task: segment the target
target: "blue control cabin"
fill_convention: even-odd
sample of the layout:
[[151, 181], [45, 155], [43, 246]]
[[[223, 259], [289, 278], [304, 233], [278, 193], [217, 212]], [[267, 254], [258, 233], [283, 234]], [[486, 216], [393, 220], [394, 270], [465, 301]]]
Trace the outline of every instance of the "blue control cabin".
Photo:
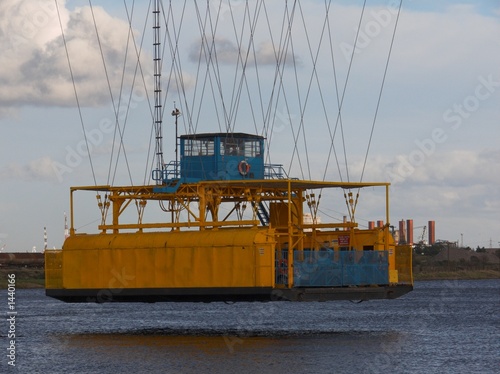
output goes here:
[[245, 133], [205, 133], [201, 134], [181, 135], [180, 140], [180, 178], [186, 180], [225, 180], [264, 179], [264, 137]]

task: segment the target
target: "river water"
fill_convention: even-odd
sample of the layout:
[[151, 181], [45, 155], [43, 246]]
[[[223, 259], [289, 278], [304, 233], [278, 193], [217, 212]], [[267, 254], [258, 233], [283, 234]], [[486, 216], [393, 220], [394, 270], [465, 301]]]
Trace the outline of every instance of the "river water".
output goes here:
[[[338, 373], [500, 373], [500, 280], [478, 280], [474, 281], [439, 281], [417, 282], [414, 291], [399, 299], [352, 303], [347, 301], [304, 303], [279, 302], [226, 304], [222, 303], [92, 304], [68, 304], [45, 297], [43, 289], [15, 290], [15, 325], [9, 322], [7, 289], [0, 292], [0, 307], [5, 318], [0, 331], [3, 351], [0, 364], [0, 372], [47, 373]], [[15, 332], [15, 367], [9, 364], [9, 332]]]

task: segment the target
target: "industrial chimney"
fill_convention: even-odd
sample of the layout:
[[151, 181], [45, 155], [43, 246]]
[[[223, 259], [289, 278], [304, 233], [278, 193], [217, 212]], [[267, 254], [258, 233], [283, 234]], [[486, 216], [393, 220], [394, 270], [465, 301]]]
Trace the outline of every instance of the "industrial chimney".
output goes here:
[[428, 224], [428, 244], [431, 245], [435, 244], [435, 221], [429, 221]]
[[407, 244], [412, 245], [413, 245], [414, 241], [413, 235], [414, 229], [413, 225], [413, 221], [412, 219], [408, 219], [406, 223], [407, 223]]
[[399, 244], [405, 244], [407, 243], [407, 239], [405, 227], [405, 222], [403, 219], [399, 221]]

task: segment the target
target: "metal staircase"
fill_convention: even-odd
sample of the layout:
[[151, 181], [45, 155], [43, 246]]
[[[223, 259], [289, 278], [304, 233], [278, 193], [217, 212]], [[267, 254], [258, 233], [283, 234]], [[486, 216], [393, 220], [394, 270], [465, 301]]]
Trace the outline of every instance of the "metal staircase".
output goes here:
[[254, 202], [252, 202], [252, 206], [253, 206], [262, 225], [264, 226], [268, 226], [269, 224], [269, 214], [268, 210], [266, 206], [262, 201], [258, 205]]

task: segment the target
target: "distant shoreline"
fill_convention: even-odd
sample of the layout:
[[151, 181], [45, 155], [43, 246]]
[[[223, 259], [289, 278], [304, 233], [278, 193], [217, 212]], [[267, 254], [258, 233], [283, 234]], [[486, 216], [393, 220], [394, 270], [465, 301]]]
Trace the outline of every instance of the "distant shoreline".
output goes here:
[[[39, 267], [2, 266], [0, 269], [0, 289], [7, 289], [7, 284], [8, 274], [16, 273], [16, 287], [20, 289], [43, 288], [45, 284], [44, 269]], [[491, 279], [500, 279], [500, 271], [494, 270], [462, 270], [458, 271], [439, 271], [414, 273], [414, 281], [447, 280], [468, 280]]]
[[424, 272], [414, 273], [414, 281], [439, 280], [468, 280], [491, 279], [500, 279], [500, 271], [496, 270], [470, 270], [450, 271], [442, 271]]
[[43, 267], [36, 267], [14, 266], [6, 266], [4, 265], [0, 267], [0, 289], [7, 289], [7, 280], [9, 274], [15, 274], [16, 286], [17, 289], [41, 288], [45, 288], [45, 273]]

